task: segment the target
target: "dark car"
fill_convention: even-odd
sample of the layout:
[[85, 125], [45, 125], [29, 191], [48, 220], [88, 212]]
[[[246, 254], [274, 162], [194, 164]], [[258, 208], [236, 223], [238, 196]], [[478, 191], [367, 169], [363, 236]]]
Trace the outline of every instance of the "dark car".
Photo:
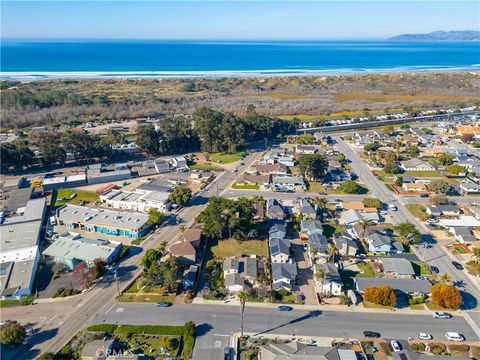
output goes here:
[[280, 306], [279, 305], [278, 310], [283, 312], [288, 311], [292, 311], [293, 309], [293, 308], [289, 306], [283, 305], [284, 306]]
[[459, 270], [463, 270], [464, 268], [460, 263], [456, 261], [452, 261], [452, 265], [457, 269]]
[[363, 333], [365, 337], [374, 338], [380, 338], [381, 334], [377, 332], [371, 331], [364, 331]]
[[436, 273], [434, 274], [438, 274], [439, 273], [439, 269], [437, 267], [433, 266], [430, 267], [431, 272]]
[[230, 360], [231, 358], [232, 350], [233, 349], [229, 347], [225, 347], [224, 350], [224, 360]]
[[419, 197], [424, 198], [429, 197], [429, 194], [427, 193], [423, 193], [419, 195], [421, 196]]
[[168, 302], [159, 302], [155, 304], [157, 305], [155, 306], [160, 307], [170, 307], [172, 304]]

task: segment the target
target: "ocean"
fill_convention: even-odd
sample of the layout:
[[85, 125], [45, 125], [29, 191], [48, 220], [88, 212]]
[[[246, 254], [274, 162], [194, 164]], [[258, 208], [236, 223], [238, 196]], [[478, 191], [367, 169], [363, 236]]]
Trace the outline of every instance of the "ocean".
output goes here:
[[0, 47], [1, 57], [0, 78], [26, 80], [58, 78], [147, 77], [189, 77], [319, 75], [449, 71], [480, 71], [480, 42], [397, 43], [382, 41], [244, 41], [157, 41], [135, 40], [30, 40], [2, 40]]

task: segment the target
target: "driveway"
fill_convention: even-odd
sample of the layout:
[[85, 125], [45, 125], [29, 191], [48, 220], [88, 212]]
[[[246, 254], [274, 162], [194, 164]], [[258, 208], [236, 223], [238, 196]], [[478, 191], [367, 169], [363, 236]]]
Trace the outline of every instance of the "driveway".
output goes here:
[[313, 271], [310, 260], [307, 253], [303, 250], [303, 243], [300, 239], [292, 240], [292, 248], [295, 260], [297, 261], [298, 267], [298, 272], [297, 279], [298, 285], [305, 298], [305, 304], [310, 305], [318, 305], [318, 299], [315, 290], [313, 275]]

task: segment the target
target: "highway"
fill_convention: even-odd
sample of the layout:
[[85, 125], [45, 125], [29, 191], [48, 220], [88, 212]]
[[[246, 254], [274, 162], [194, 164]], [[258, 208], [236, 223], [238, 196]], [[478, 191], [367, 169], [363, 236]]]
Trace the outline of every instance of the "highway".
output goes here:
[[[97, 323], [96, 318], [114, 304], [117, 293], [117, 288], [112, 274], [104, 277], [102, 283], [83, 295], [77, 296], [70, 301], [54, 303], [40, 303], [31, 307], [11, 308], [2, 309], [1, 319], [17, 319], [21, 321], [31, 323], [36, 333], [29, 338], [29, 343], [1, 356], [6, 360], [16, 358], [28, 359], [33, 358], [43, 351], [57, 351], [66, 343], [81, 329], [90, 324]], [[191, 226], [195, 221], [196, 216], [201, 212], [206, 205], [209, 197], [222, 194], [229, 188], [236, 178], [231, 172], [221, 172], [213, 182], [191, 199], [187, 206], [179, 210], [177, 214], [144, 241], [138, 251], [122, 262], [118, 270], [119, 284], [121, 290], [130, 284], [131, 280], [140, 275], [142, 270], [138, 265], [145, 251], [158, 246], [161, 241], [165, 240], [171, 244], [178, 239], [180, 225]], [[241, 173], [261, 156], [262, 152], [254, 152], [245, 158], [243, 166], [238, 169]], [[21, 315], [32, 311], [37, 314], [41, 314], [39, 321], [30, 320], [32, 312], [28, 318]]]
[[465, 310], [469, 310], [467, 317], [470, 316], [469, 320], [479, 334], [480, 314], [478, 304], [480, 297], [479, 282], [474, 283], [476, 279], [471, 280], [464, 270], [458, 270], [451, 263], [452, 259], [443, 247], [432, 238], [427, 228], [412, 215], [405, 207], [405, 203], [402, 198], [392, 192], [379, 180], [375, 177], [360, 157], [347, 143], [338, 136], [335, 138], [339, 151], [352, 161], [351, 165], [354, 170], [371, 191], [371, 195], [379, 199], [386, 204], [396, 204], [398, 211], [391, 212], [395, 223], [409, 222], [415, 225], [422, 234], [426, 242], [430, 243], [430, 248], [427, 250], [414, 249], [418, 257], [432, 266], [436, 266], [442, 273], [447, 273], [460, 289], [464, 298]]

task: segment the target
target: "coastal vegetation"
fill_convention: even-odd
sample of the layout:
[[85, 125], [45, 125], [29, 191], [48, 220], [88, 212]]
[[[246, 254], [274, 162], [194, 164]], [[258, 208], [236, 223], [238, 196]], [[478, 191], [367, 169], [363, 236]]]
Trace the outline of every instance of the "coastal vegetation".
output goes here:
[[197, 108], [206, 106], [223, 112], [231, 112], [237, 116], [243, 116], [248, 104], [253, 104], [259, 113], [266, 116], [285, 116], [291, 119], [297, 116], [300, 120], [320, 119], [327, 115], [337, 115], [343, 117], [360, 116], [377, 111], [411, 109], [426, 107], [443, 107], [471, 103], [480, 104], [476, 95], [480, 92], [480, 76], [470, 73], [449, 73], [411, 74], [384, 74], [333, 76], [303, 76], [256, 78], [235, 78], [163, 79], [90, 79], [80, 80], [64, 79], [29, 82], [1, 81], [1, 115], [3, 128], [24, 128], [34, 126], [45, 126], [78, 125], [88, 121], [103, 121], [149, 117], [167, 117], [179, 114], [192, 115]]

